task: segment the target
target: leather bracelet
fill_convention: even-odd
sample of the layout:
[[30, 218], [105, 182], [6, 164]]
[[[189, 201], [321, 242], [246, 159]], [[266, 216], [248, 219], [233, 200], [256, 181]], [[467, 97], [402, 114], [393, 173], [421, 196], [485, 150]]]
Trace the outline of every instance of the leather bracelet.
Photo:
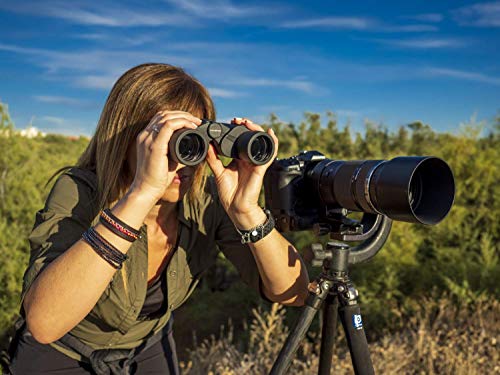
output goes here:
[[109, 221], [106, 219], [101, 215], [99, 219], [99, 222], [112, 232], [121, 238], [126, 240], [130, 242], [134, 242], [137, 238], [130, 235], [122, 231]]
[[109, 208], [100, 211], [100, 219], [102, 218], [111, 224], [117, 229], [121, 232], [135, 239], [137, 239], [140, 235], [140, 230], [135, 229], [130, 226], [119, 219], [113, 214]]
[[275, 226], [275, 222], [270, 210], [266, 209], [267, 208], [262, 208], [266, 214], [267, 219], [264, 223], [257, 226], [249, 230], [240, 230], [235, 226], [236, 229], [241, 236], [241, 243], [243, 244], [253, 242], [251, 243], [255, 243], [269, 234]]

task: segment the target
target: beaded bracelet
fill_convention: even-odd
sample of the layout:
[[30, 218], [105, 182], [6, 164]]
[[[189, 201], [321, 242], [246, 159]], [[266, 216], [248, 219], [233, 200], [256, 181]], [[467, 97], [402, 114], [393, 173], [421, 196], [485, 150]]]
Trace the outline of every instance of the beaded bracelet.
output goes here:
[[102, 257], [107, 260], [110, 264], [116, 268], [120, 266], [123, 261], [120, 257], [113, 253], [110, 249], [105, 246], [103, 242], [98, 239], [91, 231], [87, 231], [83, 236], [93, 247], [96, 252]]
[[90, 227], [87, 232], [89, 236], [102, 246], [107, 253], [114, 259], [118, 262], [121, 263], [128, 259], [128, 256], [120, 251], [113, 245], [109, 242], [92, 227]]
[[87, 232], [83, 232], [82, 239], [89, 244], [96, 253], [103, 259], [110, 264], [113, 268], [117, 269], [121, 269], [121, 264], [117, 263], [113, 260], [105, 253], [104, 253], [99, 245], [92, 239], [88, 236]]
[[138, 238], [140, 237], [140, 231], [133, 228], [129, 226], [114, 215], [113, 215], [109, 209], [105, 209], [100, 211], [100, 216], [99, 220], [104, 226], [117, 235], [122, 238], [130, 242], [134, 242]]
[[93, 227], [90, 227], [87, 231], [83, 233], [82, 238], [86, 242], [92, 247], [95, 252], [110, 264], [113, 268], [117, 269], [121, 269], [123, 262], [129, 257], [123, 253], [118, 250], [95, 231]]

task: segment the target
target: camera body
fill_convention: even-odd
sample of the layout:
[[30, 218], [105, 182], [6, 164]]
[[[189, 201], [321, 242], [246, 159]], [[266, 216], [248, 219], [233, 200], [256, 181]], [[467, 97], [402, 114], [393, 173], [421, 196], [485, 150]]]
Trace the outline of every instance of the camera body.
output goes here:
[[324, 221], [325, 217], [321, 218], [321, 214], [325, 212], [326, 207], [321, 203], [316, 194], [312, 194], [307, 178], [307, 170], [320, 161], [326, 159], [325, 156], [317, 151], [303, 151], [299, 154], [285, 159], [276, 159], [266, 172], [264, 179], [265, 203], [266, 207], [271, 211], [275, 219], [276, 226], [279, 231], [295, 231], [311, 229], [315, 223]]

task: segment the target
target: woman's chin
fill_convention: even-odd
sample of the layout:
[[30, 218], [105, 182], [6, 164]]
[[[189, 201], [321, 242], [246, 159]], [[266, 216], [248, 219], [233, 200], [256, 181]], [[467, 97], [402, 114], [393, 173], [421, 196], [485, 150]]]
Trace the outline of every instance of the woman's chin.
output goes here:
[[174, 182], [170, 184], [170, 185], [165, 191], [163, 195], [160, 200], [168, 202], [176, 202], [182, 200], [184, 196], [187, 192], [189, 188], [189, 186], [183, 186], [183, 184], [177, 184]]

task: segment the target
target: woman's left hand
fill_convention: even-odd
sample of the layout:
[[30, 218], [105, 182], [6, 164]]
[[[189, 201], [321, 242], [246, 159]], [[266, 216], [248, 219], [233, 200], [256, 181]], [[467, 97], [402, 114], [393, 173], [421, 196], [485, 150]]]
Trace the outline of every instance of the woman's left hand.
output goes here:
[[[259, 196], [262, 186], [265, 173], [276, 157], [278, 152], [278, 140], [271, 128], [266, 132], [273, 138], [275, 145], [275, 151], [273, 156], [266, 164], [260, 165], [255, 165], [244, 160], [234, 159], [225, 167], [216, 152], [213, 145], [210, 143], [207, 157], [207, 161], [214, 175], [217, 186], [219, 197], [226, 211], [235, 224], [242, 229], [251, 229], [244, 227], [253, 225], [248, 219], [252, 217], [262, 218], [263, 212], [258, 203]], [[236, 118], [230, 123], [244, 126], [253, 131], [265, 131], [262, 127], [245, 118], [242, 119]], [[260, 224], [256, 222], [254, 226]]]

